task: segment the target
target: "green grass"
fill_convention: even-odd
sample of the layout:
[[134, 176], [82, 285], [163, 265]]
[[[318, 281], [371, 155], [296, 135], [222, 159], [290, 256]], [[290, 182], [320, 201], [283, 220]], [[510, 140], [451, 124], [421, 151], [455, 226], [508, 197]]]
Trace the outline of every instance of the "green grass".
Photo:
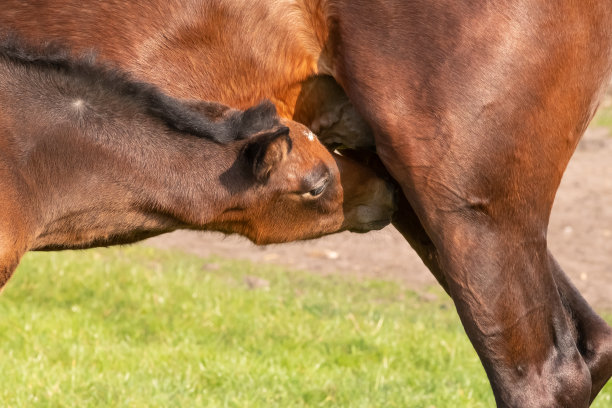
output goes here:
[[[494, 403], [484, 372], [467, 340], [450, 302], [438, 292], [440, 300], [427, 302], [389, 282], [372, 280], [357, 282], [338, 277], [324, 277], [241, 262], [218, 260], [203, 260], [186, 255], [136, 247], [117, 249], [27, 255], [12, 281], [0, 297], [0, 407], [435, 407], [492, 407]], [[270, 281], [269, 289], [249, 290], [243, 281], [248, 274]], [[594, 407], [610, 407], [612, 392], [610, 384]]]
[[607, 127], [612, 133], [612, 100], [606, 99], [602, 104], [596, 113], [592, 121], [590, 126], [595, 127]]

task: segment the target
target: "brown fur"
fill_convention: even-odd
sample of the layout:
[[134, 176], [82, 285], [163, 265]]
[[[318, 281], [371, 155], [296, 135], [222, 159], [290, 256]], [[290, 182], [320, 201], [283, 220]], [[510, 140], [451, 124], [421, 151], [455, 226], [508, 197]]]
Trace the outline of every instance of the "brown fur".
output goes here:
[[[405, 192], [395, 223], [454, 300], [468, 334], [480, 356], [491, 381], [499, 407], [586, 407], [612, 374], [612, 330], [588, 306], [547, 251], [546, 230], [553, 199], [565, 166], [594, 112], [612, 67], [612, 4], [611, 0], [561, 1], [411, 1], [389, 0], [374, 2], [360, 0], [226, 1], [95, 3], [84, 8], [73, 0], [64, 0], [44, 5], [7, 0], [0, 22], [39, 40], [60, 39], [76, 49], [98, 48], [101, 54], [178, 96], [198, 96], [245, 108], [265, 96], [272, 99], [284, 117], [296, 117], [310, 125], [326, 122], [365, 135], [371, 130], [379, 157]], [[352, 114], [337, 114], [333, 106], [322, 110], [316, 101], [326, 99], [327, 94], [344, 101], [317, 75], [330, 75], [339, 83], [368, 128], [343, 125], [356, 123]], [[218, 71], [205, 71], [212, 60]]]
[[[189, 228], [242, 234], [259, 244], [312, 238], [345, 229], [363, 231], [388, 225], [393, 209], [393, 189], [365, 167], [358, 169], [368, 188], [340, 182], [340, 168], [346, 160], [334, 157], [300, 124], [286, 120], [280, 125], [274, 109], [263, 104], [242, 113], [216, 103], [175, 100], [149, 85], [137, 82], [118, 71], [44, 51], [30, 52], [12, 45], [0, 44], [0, 96], [2, 137], [0, 141], [0, 184], [3, 194], [0, 204], [0, 288], [9, 279], [21, 256], [26, 250], [53, 250], [128, 243], [179, 228]], [[344, 201], [345, 192], [354, 199]], [[363, 207], [372, 213], [363, 215]]]

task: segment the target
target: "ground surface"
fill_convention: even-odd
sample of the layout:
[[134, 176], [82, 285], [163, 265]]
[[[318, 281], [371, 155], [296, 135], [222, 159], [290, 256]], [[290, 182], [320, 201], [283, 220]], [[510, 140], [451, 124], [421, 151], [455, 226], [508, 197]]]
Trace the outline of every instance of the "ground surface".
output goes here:
[[[0, 304], [0, 408], [95, 408], [220, 407], [227, 408], [386, 407], [444, 408], [455, 407], [483, 408], [494, 406], [492, 393], [483, 369], [448, 298], [428, 299], [395, 283], [376, 279], [316, 275], [308, 272], [215, 257], [205, 259], [180, 252], [135, 246], [27, 254], [3, 294]], [[602, 392], [591, 408], [611, 408], [612, 382]], [[612, 324], [612, 314], [604, 315]]]
[[[598, 309], [612, 310], [612, 94], [604, 102], [603, 108], [583, 139], [569, 165], [557, 195], [551, 218], [549, 230], [549, 246], [561, 265], [587, 299]], [[376, 277], [393, 280], [416, 290], [422, 290], [436, 282], [407, 243], [392, 226], [381, 231], [362, 234], [341, 233], [312, 241], [263, 247], [258, 247], [242, 238], [234, 236], [228, 237], [215, 233], [177, 232], [149, 240], [146, 244], [164, 248], [178, 248], [201, 256], [218, 255], [283, 265], [316, 273], [349, 275], [359, 277]]]

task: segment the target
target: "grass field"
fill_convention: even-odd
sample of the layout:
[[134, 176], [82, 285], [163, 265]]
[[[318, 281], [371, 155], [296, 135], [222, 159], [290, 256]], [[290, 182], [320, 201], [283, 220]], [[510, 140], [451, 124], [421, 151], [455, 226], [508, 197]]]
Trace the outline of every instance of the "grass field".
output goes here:
[[594, 117], [591, 123], [591, 126], [596, 127], [605, 127], [609, 129], [612, 136], [612, 96], [604, 98], [604, 99]]
[[[305, 273], [218, 259], [204, 260], [186, 255], [137, 247], [27, 255], [12, 281], [0, 297], [0, 407], [433, 407], [492, 407], [494, 403], [486, 378], [448, 299], [437, 291], [438, 300], [426, 300], [387, 282], [373, 280], [356, 282], [345, 278], [316, 276]], [[611, 407], [612, 387], [610, 383], [594, 407]], [[244, 280], [257, 280], [265, 283], [260, 289], [249, 289]]]

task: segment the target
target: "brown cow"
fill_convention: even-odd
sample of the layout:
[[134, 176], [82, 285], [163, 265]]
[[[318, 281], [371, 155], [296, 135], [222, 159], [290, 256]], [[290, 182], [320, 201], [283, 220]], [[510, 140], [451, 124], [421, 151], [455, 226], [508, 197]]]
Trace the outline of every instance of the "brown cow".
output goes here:
[[394, 222], [454, 300], [460, 316], [490, 378], [499, 407], [586, 407], [612, 375], [612, 330], [584, 301], [547, 250], [546, 233], [553, 198], [566, 164], [594, 112], [612, 69], [612, 0], [436, 0], [386, 0], [374, 2], [361, 0], [160, 0], [84, 3], [71, 0], [28, 2], [5, 0], [0, 15], [0, 25], [18, 30], [36, 40], [56, 39], [76, 49], [96, 48], [104, 58], [115, 61], [141, 78], [146, 78], [176, 96], [208, 98], [244, 108], [265, 97], [271, 98], [283, 116], [297, 119], [331, 137], [329, 142], [357, 146], [352, 135], [367, 143], [373, 135], [378, 155], [404, 191], [403, 203]]
[[[211, 230], [242, 234], [258, 244], [312, 238], [345, 229], [363, 231], [388, 225], [393, 209], [393, 189], [370, 170], [340, 156], [334, 158], [304, 125], [285, 120], [286, 126], [279, 125], [274, 105], [266, 102], [243, 113], [215, 103], [177, 100], [162, 93], [155, 87], [134, 81], [119, 71], [101, 67], [85, 60], [75, 60], [49, 50], [31, 52], [7, 42], [0, 45], [0, 213], [0, 288], [7, 282], [24, 252], [31, 250], [52, 250], [101, 246], [132, 242], [179, 228]], [[340, 174], [345, 172], [354, 177], [358, 171], [359, 183], [341, 183]]]

